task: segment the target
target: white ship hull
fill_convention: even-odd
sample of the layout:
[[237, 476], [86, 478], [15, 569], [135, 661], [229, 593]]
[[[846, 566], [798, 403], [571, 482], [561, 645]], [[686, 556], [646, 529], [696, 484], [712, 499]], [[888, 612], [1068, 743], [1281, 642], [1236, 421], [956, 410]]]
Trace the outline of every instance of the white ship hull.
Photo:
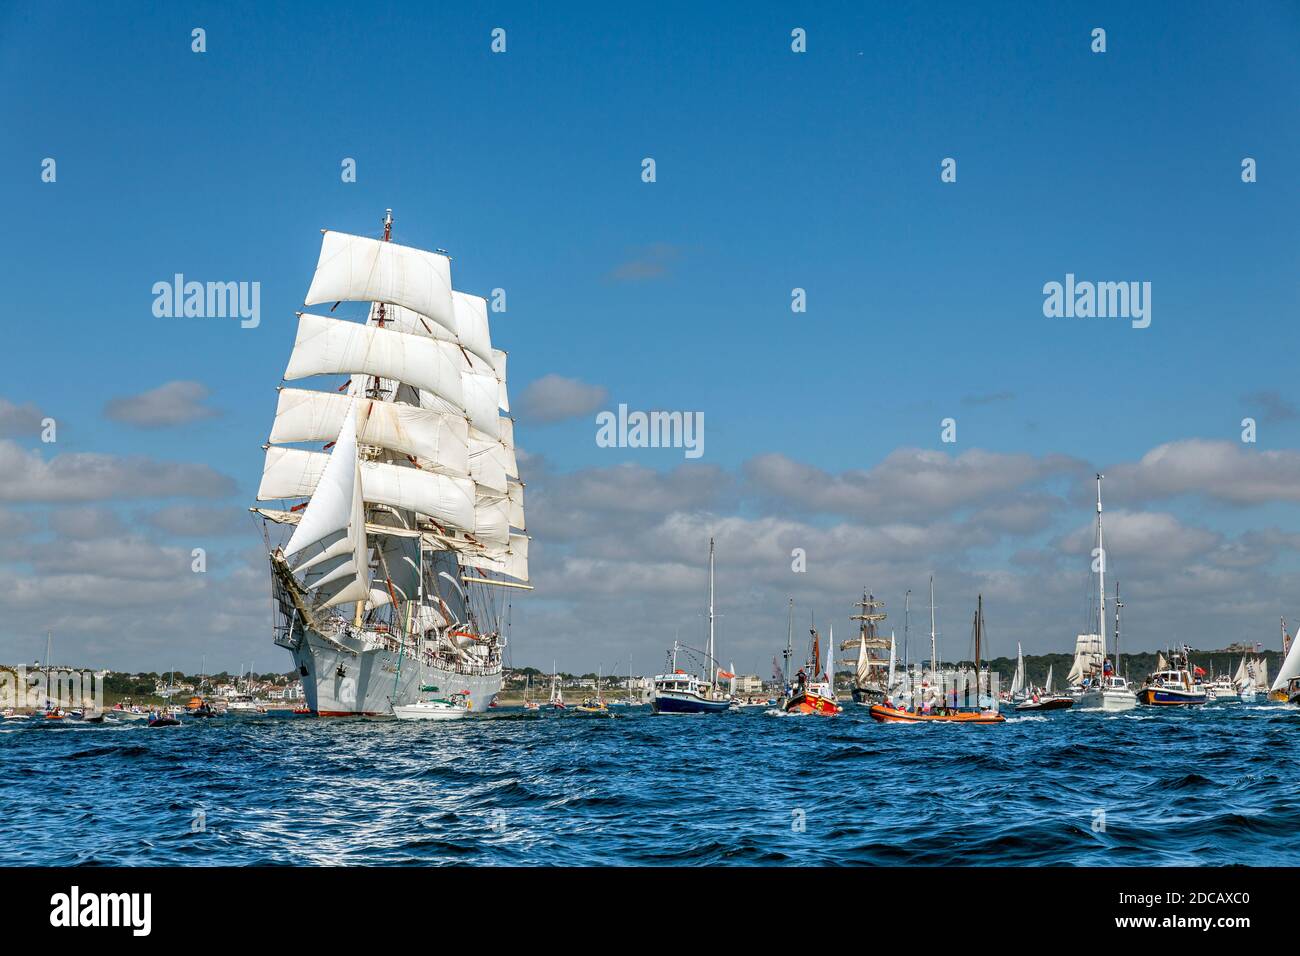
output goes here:
[[361, 640], [344, 634], [335, 642], [308, 630], [291, 650], [300, 674], [308, 709], [319, 716], [392, 716], [394, 705], [414, 704], [427, 694], [420, 692], [423, 686], [437, 686], [440, 697], [467, 692], [471, 712], [485, 712], [502, 686], [502, 673], [462, 674], [428, 663], [423, 663], [389, 648], [368, 646]]
[[1138, 703], [1136, 694], [1130, 690], [1108, 688], [1084, 691], [1078, 698], [1078, 710], [1099, 710], [1107, 712], [1120, 712], [1135, 709]]

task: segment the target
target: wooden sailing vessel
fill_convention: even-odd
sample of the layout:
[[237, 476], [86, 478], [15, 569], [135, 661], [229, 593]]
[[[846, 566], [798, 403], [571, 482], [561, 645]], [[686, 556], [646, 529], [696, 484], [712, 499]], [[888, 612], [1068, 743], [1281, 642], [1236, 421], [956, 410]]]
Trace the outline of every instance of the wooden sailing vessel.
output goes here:
[[[978, 599], [974, 626], [975, 648], [975, 663], [974, 700], [970, 700], [972, 688], [968, 685], [963, 695], [957, 687], [952, 690], [952, 706], [949, 706], [947, 692], [934, 694], [918, 706], [913, 702], [912, 706], [896, 705], [890, 700], [870, 707], [869, 714], [874, 720], [884, 723], [933, 723], [988, 724], [1005, 723], [1006, 718], [994, 708], [987, 709], [982, 706], [980, 680], [981, 642], [983, 631], [982, 595]], [[932, 638], [932, 659], [934, 655], [935, 635], [933, 620], [933, 579], [931, 580]]]

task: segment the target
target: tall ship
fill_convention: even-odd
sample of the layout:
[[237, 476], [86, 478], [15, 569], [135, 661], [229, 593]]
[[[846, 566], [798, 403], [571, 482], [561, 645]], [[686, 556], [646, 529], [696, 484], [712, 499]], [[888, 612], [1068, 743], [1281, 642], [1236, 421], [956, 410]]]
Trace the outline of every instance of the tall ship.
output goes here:
[[851, 692], [853, 700], [860, 705], [868, 706], [883, 702], [887, 694], [888, 671], [891, 641], [880, 636], [877, 625], [888, 616], [881, 610], [885, 605], [883, 601], [878, 601], [864, 589], [862, 600], [855, 603], [860, 612], [849, 617], [859, 623], [859, 632], [857, 638], [841, 642], [840, 651], [857, 651], [856, 658], [844, 658], [841, 663], [853, 666], [854, 676]]
[[[281, 386], [257, 498], [253, 511], [262, 517], [272, 577], [274, 643], [290, 651], [301, 677], [308, 710], [320, 716], [386, 715], [431, 693], [464, 698], [474, 712], [485, 710], [502, 687], [502, 596], [504, 587], [530, 589], [523, 501], [506, 389], [506, 353], [492, 347], [486, 299], [452, 289], [449, 255], [392, 243], [392, 210], [386, 212], [381, 239], [324, 230], [319, 258], [304, 304], [329, 304], [329, 316], [301, 312], [284, 382], [311, 379], [314, 389]], [[332, 315], [344, 303], [366, 303], [364, 322]]]

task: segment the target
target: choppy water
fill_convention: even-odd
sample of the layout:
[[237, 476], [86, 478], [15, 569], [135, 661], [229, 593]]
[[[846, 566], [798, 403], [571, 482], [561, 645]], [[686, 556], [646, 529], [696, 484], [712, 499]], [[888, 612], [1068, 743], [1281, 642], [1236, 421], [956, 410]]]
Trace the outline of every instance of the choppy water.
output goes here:
[[254, 718], [226, 718], [160, 730], [137, 725], [0, 726], [0, 817], [9, 838], [0, 842], [0, 864], [742, 864], [1076, 864], [1081, 865], [1300, 864], [1300, 712], [1286, 706], [1226, 704], [1186, 710], [1139, 710], [1123, 715], [1066, 713], [1017, 718], [992, 727], [875, 725], [855, 706], [836, 718], [774, 716], [760, 711], [699, 717], [656, 717], [639, 708], [612, 718], [509, 710], [452, 723]]

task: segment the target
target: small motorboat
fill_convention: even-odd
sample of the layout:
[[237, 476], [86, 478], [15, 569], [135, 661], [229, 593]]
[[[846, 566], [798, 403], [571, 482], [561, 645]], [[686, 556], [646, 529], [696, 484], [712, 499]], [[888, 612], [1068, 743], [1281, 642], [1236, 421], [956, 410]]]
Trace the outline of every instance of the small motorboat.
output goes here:
[[587, 698], [579, 705], [574, 708], [576, 711], [584, 713], [608, 713], [608, 706], [603, 698]]
[[102, 724], [105, 720], [105, 712], [100, 712], [88, 715], [83, 718], [85, 723]]
[[929, 711], [910, 711], [880, 704], [869, 707], [869, 715], [878, 722], [920, 723], [939, 722], [970, 724], [989, 724], [1004, 723], [1007, 719], [997, 711], [983, 710], [951, 710], [940, 708]]
[[784, 708], [787, 713], [814, 714], [830, 716], [842, 713], [842, 707], [830, 696], [829, 685], [823, 682], [807, 683], [802, 689], [797, 689], [785, 703]]
[[1033, 712], [1063, 710], [1072, 707], [1074, 703], [1074, 698], [1068, 695], [1048, 694], [1032, 694], [1014, 707], [1017, 712]]
[[151, 728], [180, 726], [182, 722], [178, 719], [164, 714], [158, 714], [149, 718], [147, 726]]
[[7, 722], [12, 721], [16, 722], [21, 721], [26, 722], [30, 718], [25, 714], [19, 714], [12, 708], [6, 708], [0, 712], [0, 720]]
[[451, 695], [449, 698], [428, 698], [409, 704], [393, 705], [393, 713], [396, 718], [403, 720], [451, 720], [463, 718], [470, 712], [470, 701], [467, 692], [462, 691]]

